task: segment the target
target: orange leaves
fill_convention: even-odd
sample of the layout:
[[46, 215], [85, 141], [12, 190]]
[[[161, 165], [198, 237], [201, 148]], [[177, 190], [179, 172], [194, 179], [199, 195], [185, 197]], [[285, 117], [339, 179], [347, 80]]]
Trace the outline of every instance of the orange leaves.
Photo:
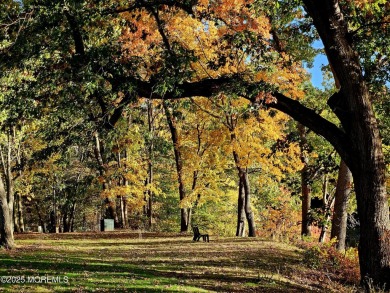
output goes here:
[[[246, 31], [254, 33], [260, 37], [259, 39], [265, 40], [270, 38], [270, 24], [266, 16], [259, 14], [252, 9], [252, 1], [234, 0], [222, 0], [218, 1], [199, 1], [195, 8], [195, 16], [191, 16], [179, 9], [171, 8], [159, 10], [160, 27], [164, 32], [170, 45], [183, 48], [192, 54], [194, 58], [190, 65], [190, 69], [195, 73], [194, 78], [218, 77], [219, 75], [244, 72], [248, 66], [246, 62], [248, 56], [244, 48], [237, 48], [231, 41], [227, 41], [226, 35], [232, 35]], [[140, 75], [145, 78], [150, 75], [158, 72], [164, 62], [163, 51], [167, 49], [162, 40], [155, 17], [148, 10], [141, 9], [130, 13], [122, 14], [127, 24], [123, 29], [120, 39], [123, 52], [123, 61], [138, 57], [141, 61]]]
[[265, 38], [269, 38], [270, 25], [268, 19], [264, 16], [257, 14], [250, 8], [254, 1], [242, 0], [225, 0], [211, 1], [203, 0], [198, 2], [196, 10], [199, 15], [203, 15], [207, 14], [219, 21], [219, 25], [221, 29], [221, 32], [233, 31], [240, 32], [245, 30], [258, 33]]
[[254, 1], [228, 0], [221, 0], [216, 11], [216, 12], [226, 23], [229, 28], [233, 30], [238, 32], [246, 30], [248, 31], [257, 33], [261, 35], [265, 38], [270, 38], [270, 24], [268, 20], [265, 16], [261, 15], [255, 15], [255, 11], [251, 11], [250, 6]]
[[[131, 14], [127, 13], [123, 16], [128, 24], [122, 30], [122, 34], [119, 40], [122, 45], [123, 55], [122, 60], [125, 62], [134, 58], [138, 58], [142, 60], [143, 68], [149, 70], [154, 66], [160, 62], [159, 54], [161, 53], [161, 44], [162, 40], [159, 34], [156, 23], [151, 14], [144, 10], [140, 10]], [[141, 69], [140, 74], [144, 75], [149, 73], [146, 71]]]

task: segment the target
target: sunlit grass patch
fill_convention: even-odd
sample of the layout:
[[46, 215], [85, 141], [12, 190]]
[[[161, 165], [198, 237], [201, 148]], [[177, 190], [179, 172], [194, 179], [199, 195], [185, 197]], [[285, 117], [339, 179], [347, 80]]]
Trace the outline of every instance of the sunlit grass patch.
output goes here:
[[34, 239], [30, 239], [25, 235], [17, 240], [18, 249], [11, 251], [0, 251], [0, 275], [9, 276], [67, 276], [68, 282], [48, 283], [0, 284], [0, 292], [303, 292], [317, 292], [325, 284], [309, 277], [311, 270], [302, 264], [303, 251], [293, 245], [251, 238], [223, 238], [213, 239], [210, 243], [192, 242], [192, 237], [169, 234], [154, 234], [141, 238], [135, 233], [111, 233], [109, 238], [104, 232], [96, 235], [85, 235], [77, 234], [73, 240], [70, 235], [34, 235]]

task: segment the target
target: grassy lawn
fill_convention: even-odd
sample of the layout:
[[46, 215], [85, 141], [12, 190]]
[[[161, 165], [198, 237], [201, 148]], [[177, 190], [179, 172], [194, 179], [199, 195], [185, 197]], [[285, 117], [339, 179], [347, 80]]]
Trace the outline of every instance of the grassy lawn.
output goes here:
[[[11, 251], [0, 250], [0, 276], [12, 276], [13, 280], [5, 277], [0, 284], [0, 292], [332, 292], [352, 292], [354, 288], [343, 286], [336, 282], [327, 273], [307, 268], [302, 260], [302, 251], [297, 247], [281, 243], [258, 239], [238, 238], [212, 238], [210, 243], [192, 242], [191, 236], [185, 236], [169, 234], [116, 232], [103, 232], [105, 233], [37, 234], [17, 235], [18, 249]], [[59, 282], [47, 281], [42, 277], [55, 278]], [[7, 282], [22, 282], [24, 277], [24, 284], [8, 284]]]

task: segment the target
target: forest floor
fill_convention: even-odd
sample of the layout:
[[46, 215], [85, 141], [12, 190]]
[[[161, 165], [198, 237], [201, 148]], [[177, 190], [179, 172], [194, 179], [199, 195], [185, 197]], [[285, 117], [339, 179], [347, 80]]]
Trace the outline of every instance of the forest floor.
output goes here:
[[210, 242], [192, 242], [192, 235], [123, 232], [42, 234], [33, 233], [16, 235], [17, 249], [10, 251], [0, 250], [0, 292], [216, 292], [357, 292], [353, 285], [342, 285], [335, 274], [308, 267], [303, 259], [303, 250], [293, 245], [254, 238], [223, 238], [211, 237]]

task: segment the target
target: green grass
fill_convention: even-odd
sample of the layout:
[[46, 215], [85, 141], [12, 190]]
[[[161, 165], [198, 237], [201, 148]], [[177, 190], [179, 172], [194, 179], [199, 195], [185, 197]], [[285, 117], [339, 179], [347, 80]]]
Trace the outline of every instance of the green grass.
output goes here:
[[[24, 284], [0, 284], [0, 292], [313, 292], [348, 289], [334, 282], [317, 280], [318, 272], [308, 269], [302, 262], [302, 251], [296, 247], [280, 243], [258, 239], [238, 238], [213, 238], [210, 243], [192, 242], [191, 236], [167, 235], [152, 233], [141, 234], [124, 232], [110, 233], [100, 233], [68, 234], [38, 234], [18, 235], [17, 240], [18, 248], [11, 251], [0, 250], [0, 276], [24, 276], [25, 280]], [[68, 283], [27, 283], [28, 277], [46, 276], [68, 278]]]

